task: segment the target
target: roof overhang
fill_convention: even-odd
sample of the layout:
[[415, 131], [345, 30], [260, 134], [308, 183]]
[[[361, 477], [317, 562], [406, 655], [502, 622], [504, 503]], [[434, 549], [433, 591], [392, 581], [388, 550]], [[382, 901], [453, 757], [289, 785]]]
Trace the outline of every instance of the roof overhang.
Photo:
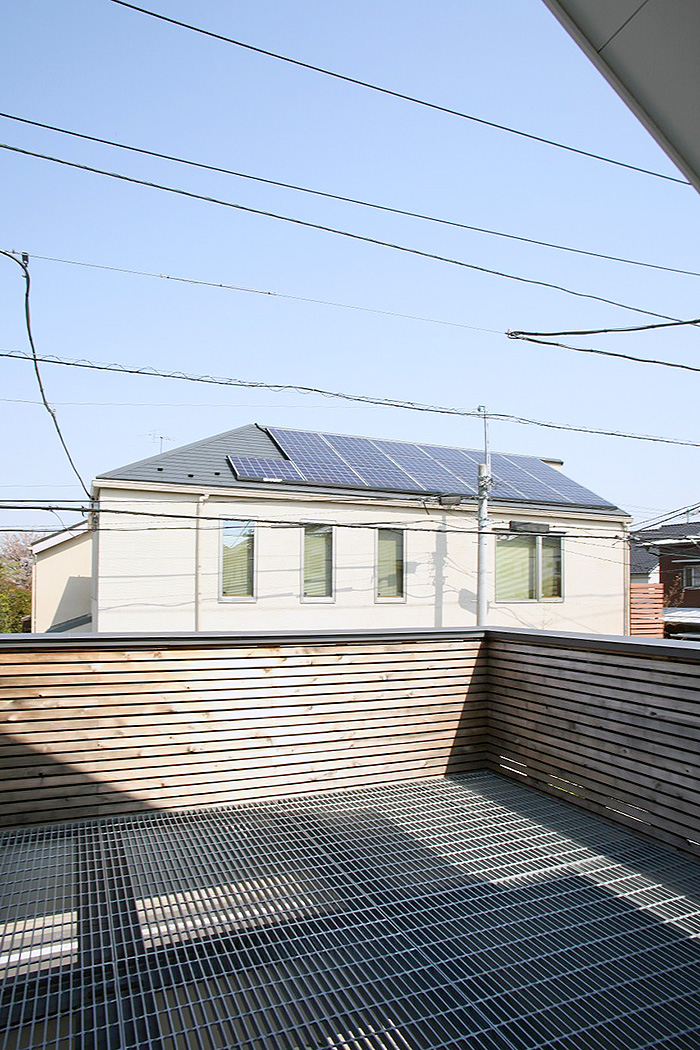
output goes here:
[[639, 540], [632, 534], [631, 539], [636, 546], [647, 549], [666, 548], [696, 546], [700, 547], [700, 535], [690, 535], [686, 536]]
[[697, 105], [700, 93], [700, 4], [692, 0], [543, 0], [548, 7], [696, 190], [700, 191], [700, 124]]
[[36, 541], [31, 545], [35, 554], [39, 554], [59, 546], [67, 542], [86, 535], [90, 531], [88, 522], [82, 522], [75, 526], [65, 529]]
[[[330, 502], [355, 506], [370, 506], [387, 505], [419, 507], [424, 510], [427, 504], [436, 511], [456, 511], [475, 513], [477, 496], [461, 497], [461, 503], [455, 507], [441, 507], [437, 494], [420, 494], [357, 490], [246, 482], [240, 482], [231, 487], [199, 485], [195, 483], [188, 485], [174, 483], [122, 480], [115, 478], [98, 478], [93, 481], [98, 500], [101, 492], [124, 490], [143, 493], [148, 501], [148, 494], [177, 494], [189, 497], [194, 502], [202, 495], [211, 500], [250, 499], [260, 498], [267, 501], [279, 501]], [[616, 522], [627, 528], [633, 517], [623, 510], [612, 505], [594, 506], [570, 504], [527, 503], [490, 498], [489, 503], [490, 509], [507, 514], [540, 514], [546, 516], [581, 518]]]

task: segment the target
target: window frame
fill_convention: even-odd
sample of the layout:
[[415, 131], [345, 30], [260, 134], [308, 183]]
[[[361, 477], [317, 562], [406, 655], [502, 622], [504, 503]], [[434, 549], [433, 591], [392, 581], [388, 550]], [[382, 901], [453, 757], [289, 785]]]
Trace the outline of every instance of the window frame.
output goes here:
[[[374, 602], [380, 604], [405, 604], [407, 599], [406, 590], [406, 562], [407, 540], [407, 530], [404, 526], [395, 528], [389, 527], [377, 527], [374, 531]], [[398, 532], [402, 533], [402, 554], [403, 562], [402, 585], [402, 594], [398, 596], [380, 596], [378, 592], [379, 588], [379, 534], [383, 531]]]
[[[221, 518], [221, 523], [219, 539], [219, 572], [218, 601], [226, 603], [249, 603], [258, 601], [258, 549], [257, 520], [252, 518], [244, 519]], [[225, 530], [227, 525], [250, 525], [253, 546], [252, 595], [225, 595], [223, 574], [224, 570], [224, 546]]]
[[[694, 564], [682, 566], [682, 577], [683, 589], [690, 589], [695, 590], [700, 589], [700, 580], [695, 585], [692, 581], [692, 573], [697, 573], [700, 579], [700, 564]], [[687, 582], [689, 580], [692, 582]]]
[[[314, 521], [305, 521], [300, 523], [300, 599], [301, 603], [318, 604], [333, 604], [336, 600], [336, 526], [334, 522]], [[305, 596], [305, 545], [306, 527], [322, 526], [330, 529], [331, 543], [331, 594], [326, 596]]]
[[[529, 605], [542, 603], [551, 604], [563, 603], [565, 599], [565, 556], [564, 534], [558, 532], [536, 533], [522, 533], [509, 530], [500, 530], [493, 533], [496, 538], [496, 542], [494, 546], [494, 603], [500, 605], [525, 604]], [[536, 595], [532, 598], [505, 599], [497, 597], [498, 589], [498, 583], [497, 576], [498, 570], [497, 547], [499, 538], [507, 538], [514, 536], [525, 536], [535, 540], [535, 585]], [[561, 595], [554, 597], [542, 597], [542, 540], [547, 539], [559, 539], [560, 549], [560, 571]]]

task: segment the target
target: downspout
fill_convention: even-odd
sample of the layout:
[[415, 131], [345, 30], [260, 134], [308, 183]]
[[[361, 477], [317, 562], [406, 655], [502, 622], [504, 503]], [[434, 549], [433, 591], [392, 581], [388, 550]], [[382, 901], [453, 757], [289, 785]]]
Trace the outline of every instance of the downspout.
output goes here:
[[624, 544], [623, 571], [623, 588], [624, 598], [623, 629], [626, 636], [631, 635], [631, 579], [630, 575], [631, 565], [631, 548], [629, 530], [629, 526], [623, 523]]
[[201, 628], [201, 577], [202, 573], [201, 556], [201, 538], [202, 512], [205, 504], [210, 497], [209, 493], [198, 496], [197, 507], [197, 516], [195, 534], [194, 577], [194, 631], [199, 632]]
[[36, 598], [37, 575], [36, 571], [37, 561], [37, 556], [34, 551], [31, 569], [31, 573], [32, 577], [31, 582], [31, 632], [36, 633], [37, 612], [36, 603], [37, 605]]
[[92, 565], [91, 574], [91, 633], [97, 633], [99, 629], [98, 625], [99, 603], [99, 495], [92, 498], [88, 520], [92, 543], [91, 554], [91, 561]]

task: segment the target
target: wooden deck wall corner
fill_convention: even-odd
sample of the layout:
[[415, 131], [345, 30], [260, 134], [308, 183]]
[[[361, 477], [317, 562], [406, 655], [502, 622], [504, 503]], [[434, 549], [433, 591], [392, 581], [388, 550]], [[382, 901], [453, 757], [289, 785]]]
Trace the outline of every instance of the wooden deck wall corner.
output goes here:
[[599, 639], [595, 636], [552, 636], [494, 630], [488, 633], [490, 768], [693, 854], [700, 855], [700, 647], [681, 642]]
[[700, 648], [690, 643], [488, 628], [484, 631], [298, 636], [286, 638], [190, 635], [181, 637], [93, 636], [91, 640], [0, 641], [0, 826], [15, 826], [143, 811], [219, 805], [489, 768], [700, 856]]

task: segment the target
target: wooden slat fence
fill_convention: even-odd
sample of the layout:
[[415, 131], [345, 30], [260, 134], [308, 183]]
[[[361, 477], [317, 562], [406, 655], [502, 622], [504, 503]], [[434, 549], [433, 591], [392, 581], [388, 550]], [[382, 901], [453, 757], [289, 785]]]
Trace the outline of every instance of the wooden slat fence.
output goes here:
[[541, 637], [522, 631], [504, 632], [488, 631], [490, 767], [498, 771], [685, 850], [700, 855], [700, 647], [664, 642], [608, 641], [582, 637]]
[[700, 647], [680, 642], [604, 639], [491, 628], [483, 632], [299, 637], [283, 640], [190, 635], [179, 639], [109, 639], [0, 642], [0, 827], [165, 808], [181, 809], [490, 768], [683, 849], [700, 855]]
[[664, 638], [664, 619], [663, 615], [664, 601], [664, 588], [662, 583], [653, 583], [633, 582], [630, 586], [630, 635], [635, 636], [640, 636]]
[[480, 633], [471, 636], [435, 634], [428, 637], [352, 638], [316, 642], [213, 639], [155, 643], [64, 639], [49, 646], [2, 643], [0, 651], [0, 826], [101, 816], [157, 808], [184, 808], [242, 801], [430, 775], [483, 768], [486, 764], [485, 668]]

